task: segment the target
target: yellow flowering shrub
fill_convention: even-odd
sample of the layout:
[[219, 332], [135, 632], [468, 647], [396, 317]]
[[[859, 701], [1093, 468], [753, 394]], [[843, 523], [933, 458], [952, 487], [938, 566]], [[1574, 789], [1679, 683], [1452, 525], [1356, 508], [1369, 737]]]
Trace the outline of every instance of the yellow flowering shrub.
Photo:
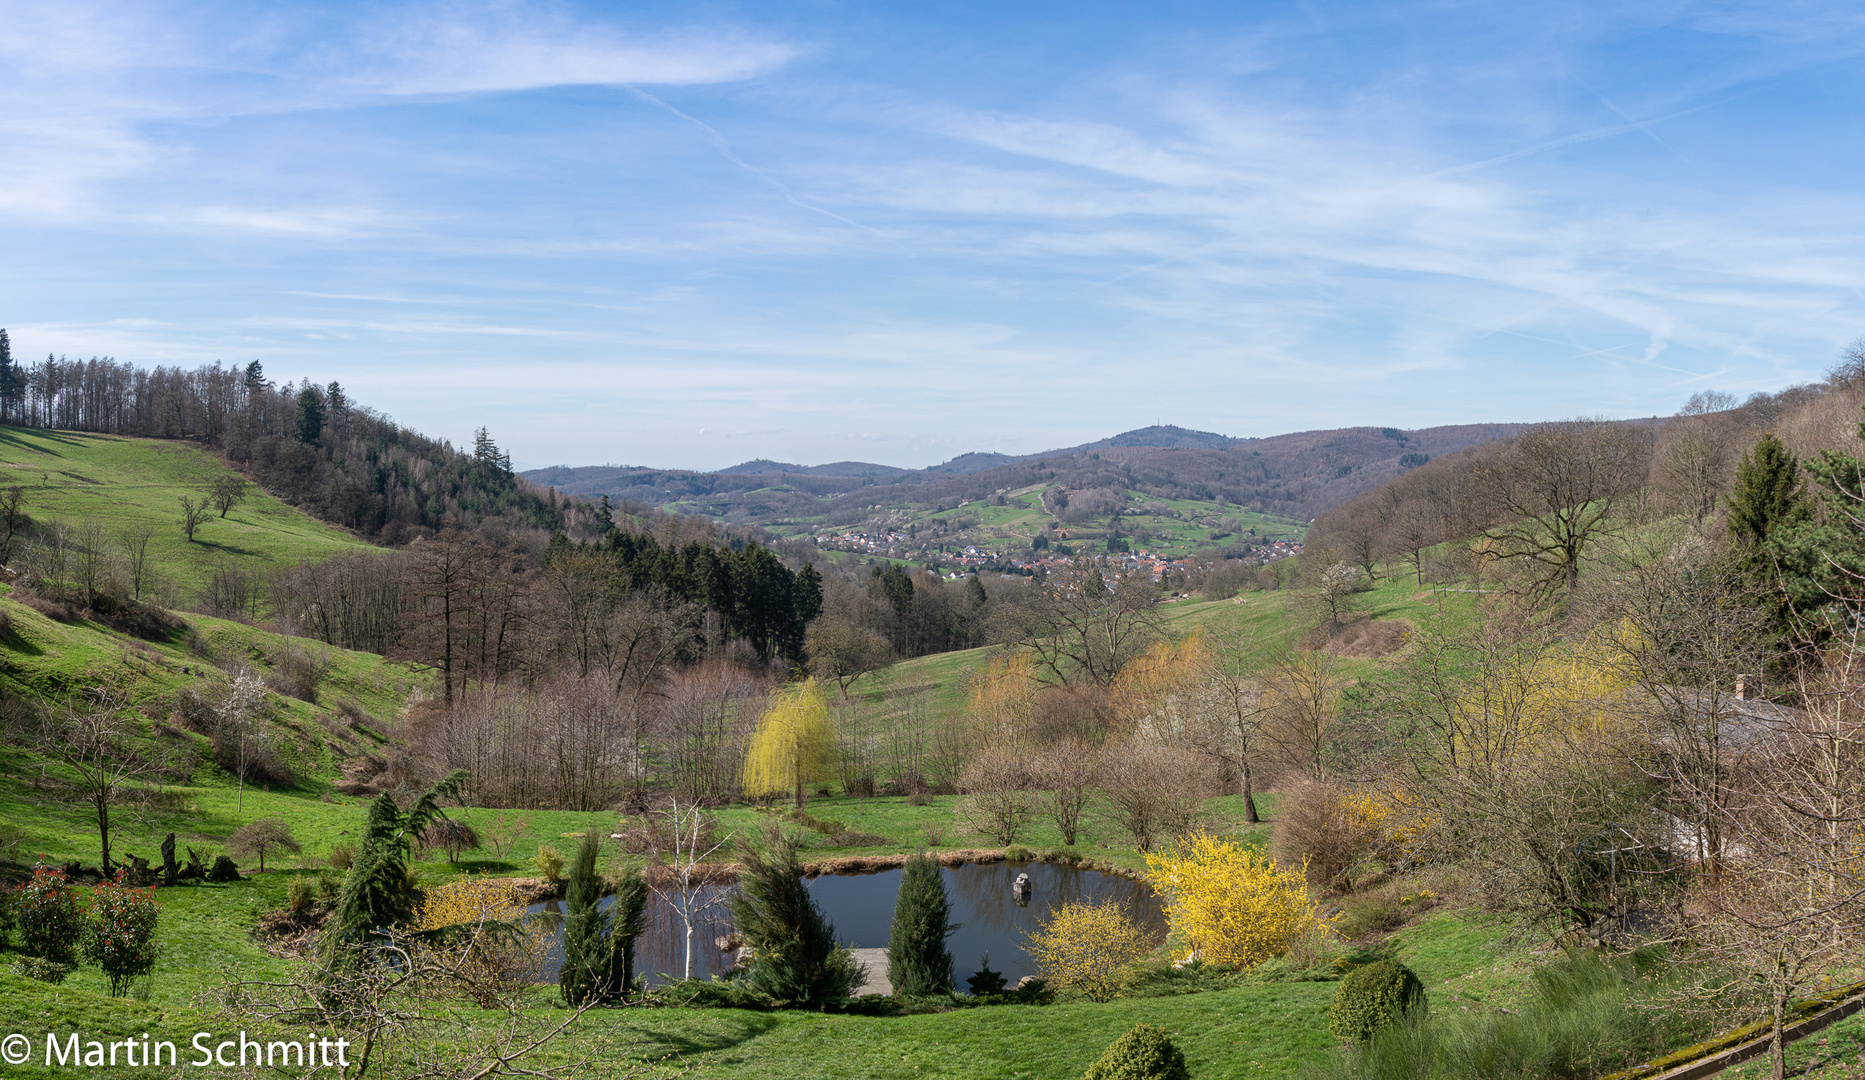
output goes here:
[[1185, 937], [1205, 962], [1246, 967], [1284, 954], [1328, 927], [1310, 895], [1303, 868], [1281, 869], [1267, 856], [1245, 846], [1200, 832], [1183, 840], [1168, 853], [1147, 855], [1148, 879], [1160, 895], [1174, 930]]
[[413, 927], [420, 931], [454, 930], [450, 935], [419, 944], [426, 991], [436, 997], [463, 998], [488, 1008], [497, 1006], [514, 990], [538, 981], [555, 936], [542, 922], [512, 926], [524, 916], [524, 906], [517, 898], [508, 879], [466, 878], [430, 889], [415, 913]]
[[1039, 976], [1055, 987], [1074, 987], [1096, 1002], [1110, 1001], [1117, 993], [1123, 970], [1152, 951], [1153, 945], [1145, 931], [1130, 919], [1124, 907], [1114, 900], [1095, 905], [1072, 901], [1057, 908], [1039, 928], [1026, 936], [1025, 951], [1033, 960]]

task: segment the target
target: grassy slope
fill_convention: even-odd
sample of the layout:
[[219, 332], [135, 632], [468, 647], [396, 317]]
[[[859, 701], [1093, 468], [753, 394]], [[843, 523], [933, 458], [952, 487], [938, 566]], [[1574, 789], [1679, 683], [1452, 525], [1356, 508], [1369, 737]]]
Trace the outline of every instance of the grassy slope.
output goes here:
[[[1136, 1021], [1152, 1022], [1177, 1033], [1201, 1077], [1276, 1076], [1327, 1051], [1324, 1014], [1332, 983], [1290, 983], [1112, 1003], [986, 1009], [890, 1018], [686, 1010], [605, 1013], [594, 1022], [639, 1038], [644, 1057], [673, 1052], [702, 1061], [707, 1076], [1077, 1076], [1107, 1043]], [[377, 717], [393, 715], [419, 677], [378, 657], [331, 650], [332, 672], [319, 705], [277, 698], [280, 722], [304, 738], [312, 781], [295, 791], [246, 790], [240, 810], [229, 779], [208, 765], [173, 793], [173, 808], [120, 815], [116, 847], [151, 857], [163, 832], [175, 830], [181, 843], [218, 851], [233, 828], [264, 816], [288, 820], [305, 850], [279, 859], [274, 872], [229, 884], [160, 892], [166, 954], [147, 1003], [103, 1000], [101, 976], [86, 968], [56, 991], [0, 972], [0, 1026], [9, 1030], [192, 1031], [202, 1024], [201, 995], [228, 971], [261, 976], [283, 970], [247, 934], [261, 912], [279, 904], [292, 875], [318, 872], [334, 845], [353, 841], [365, 800], [332, 795], [323, 782], [334, 764], [322, 720], [332, 702], [350, 698]], [[112, 675], [130, 677], [144, 702], [166, 701], [216, 674], [202, 654], [241, 659], [265, 671], [283, 639], [239, 624], [191, 616], [193, 638], [134, 646], [99, 625], [57, 623], [0, 596], [16, 633], [4, 650], [5, 677], [17, 687], [43, 691]], [[27, 493], [34, 514], [69, 516], [95, 511], [113, 522], [165, 523], [175, 494], [208, 483], [219, 465], [192, 447], [30, 433], [6, 433], [16, 465], [32, 452], [65, 465], [57, 473], [124, 483], [132, 498], [114, 498], [77, 478], [53, 479]], [[1497, 967], [1497, 934], [1456, 915], [1440, 915], [1398, 936], [1400, 953], [1431, 983], [1472, 1000], [1507, 991], [1519, 978], [1511, 966]], [[569, 852], [572, 833], [613, 823], [613, 813], [471, 810], [460, 813], [483, 832], [502, 833], [504, 846], [452, 866], [436, 858], [420, 863], [420, 876], [429, 883], [460, 873], [518, 873], [541, 843]], [[26, 827], [28, 852], [95, 861], [94, 825], [80, 808], [50, 799], [28, 783], [36, 763], [18, 748], [0, 748], [0, 820]], [[936, 828], [944, 847], [974, 844], [954, 828], [951, 797], [917, 808], [900, 799], [813, 799], [810, 812], [886, 838], [886, 844], [844, 851], [814, 837], [809, 857], [912, 851]], [[218, 553], [265, 564], [338, 549], [352, 541], [257, 493], [220, 528], [245, 530]], [[966, 680], [987, 653], [976, 650], [908, 661], [857, 691], [879, 702], [927, 693], [935, 718], [962, 708]], [[1266, 655], [1287, 626], [1289, 593], [1254, 593], [1231, 602], [1184, 602], [1167, 613], [1172, 629], [1242, 621], [1262, 629]], [[1093, 824], [1079, 844], [1085, 855], [1134, 870], [1144, 861], [1103, 824]], [[1418, 617], [1431, 607], [1414, 589], [1390, 582], [1368, 596], [1377, 617]], [[184, 581], [207, 565], [176, 533], [159, 553], [165, 571]], [[1207, 809], [1256, 844], [1266, 841], [1267, 829], [1242, 830], [1235, 799], [1215, 799]], [[749, 830], [761, 815], [744, 807], [719, 814], [725, 831]], [[1026, 838], [1036, 848], [1060, 841], [1040, 824]], [[1353, 661], [1363, 673], [1377, 662]]]
[[214, 515], [197, 530], [197, 542], [187, 543], [180, 529], [180, 495], [200, 496], [231, 470], [213, 454], [189, 443], [5, 427], [0, 427], [0, 486], [22, 485], [27, 511], [37, 520], [60, 519], [72, 524], [93, 517], [111, 531], [144, 524], [156, 529], [150, 557], [165, 578], [186, 590], [196, 587], [222, 562], [258, 569], [368, 545], [338, 528], [316, 520], [254, 486], [224, 519]]

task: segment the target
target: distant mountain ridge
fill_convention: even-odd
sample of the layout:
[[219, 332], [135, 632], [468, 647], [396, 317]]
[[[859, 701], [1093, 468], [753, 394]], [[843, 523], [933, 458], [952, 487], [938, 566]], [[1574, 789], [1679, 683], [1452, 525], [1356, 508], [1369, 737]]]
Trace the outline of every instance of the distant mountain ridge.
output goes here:
[[1242, 439], [1167, 425], [1155, 425], [1122, 433], [1096, 442], [1033, 454], [1014, 456], [991, 452], [972, 452], [958, 456], [944, 463], [917, 470], [871, 463], [846, 461], [816, 466], [790, 464], [760, 458], [712, 472], [723, 475], [897, 476], [917, 471], [932, 474], [965, 475], [1001, 465], [1050, 456], [1109, 448], [1184, 448], [1219, 449], [1254, 440]]
[[832, 524], [863, 521], [876, 505], [956, 506], [960, 503], [1038, 484], [1056, 484], [1068, 490], [1123, 490], [1153, 497], [1209, 500], [1307, 520], [1434, 457], [1515, 434], [1527, 425], [1502, 423], [1455, 425], [1413, 430], [1365, 427], [1297, 432], [1262, 438], [1239, 438], [1163, 424], [1137, 429], [1092, 442], [1032, 454], [968, 453], [919, 471], [856, 461], [805, 467], [761, 458], [713, 472], [628, 466], [558, 466], [527, 471], [524, 477], [571, 495], [607, 496], [652, 506], [676, 503], [679, 509], [746, 524], [780, 525], [808, 518]]

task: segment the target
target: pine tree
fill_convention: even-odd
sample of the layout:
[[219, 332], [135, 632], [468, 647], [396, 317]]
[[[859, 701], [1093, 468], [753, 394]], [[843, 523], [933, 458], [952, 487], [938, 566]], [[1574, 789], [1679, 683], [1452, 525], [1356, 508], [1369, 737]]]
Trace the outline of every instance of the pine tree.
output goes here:
[[922, 852], [906, 862], [900, 882], [891, 927], [888, 951], [888, 971], [894, 994], [899, 997], [920, 997], [950, 992], [953, 988], [952, 959], [945, 939], [959, 927], [949, 922], [949, 905], [940, 864]]
[[829, 923], [803, 881], [795, 837], [774, 828], [766, 832], [762, 847], [747, 846], [741, 853], [741, 891], [731, 900], [734, 922], [756, 954], [747, 973], [748, 986], [781, 1002], [819, 1009], [843, 1001], [858, 983], [861, 973], [848, 949], [835, 945], [833, 925]]
[[307, 385], [297, 394], [297, 412], [294, 433], [298, 442], [308, 444], [315, 443], [322, 432], [325, 419], [324, 403], [321, 392], [315, 386]]

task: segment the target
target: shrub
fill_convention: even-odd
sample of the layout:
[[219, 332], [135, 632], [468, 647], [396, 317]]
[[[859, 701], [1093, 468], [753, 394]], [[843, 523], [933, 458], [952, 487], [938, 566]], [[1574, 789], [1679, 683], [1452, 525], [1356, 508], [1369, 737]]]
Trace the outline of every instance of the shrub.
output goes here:
[[331, 847], [329, 857], [329, 864], [334, 869], [346, 871], [352, 866], [356, 853], [355, 845], [348, 844], [336, 844]]
[[1184, 1054], [1170, 1041], [1165, 1031], [1147, 1024], [1138, 1024], [1113, 1042], [1104, 1053], [1084, 1074], [1084, 1080], [1191, 1080]]
[[1153, 947], [1144, 931], [1130, 919], [1124, 907], [1111, 899], [1097, 906], [1074, 901], [1056, 908], [1038, 929], [1027, 935], [1025, 948], [1044, 980], [1058, 987], [1074, 987], [1098, 1003], [1110, 1000], [1116, 995], [1122, 974], [1127, 966], [1148, 954]]
[[229, 839], [229, 847], [243, 857], [257, 855], [259, 862], [259, 870], [263, 873], [265, 869], [265, 856], [269, 850], [284, 850], [296, 854], [301, 853], [302, 847], [293, 835], [288, 825], [278, 820], [260, 820], [248, 824], [235, 831]]
[[429, 891], [414, 915], [414, 927], [421, 932], [455, 928], [452, 934], [434, 935], [413, 947], [434, 963], [417, 963], [417, 969], [424, 973], [426, 992], [439, 997], [469, 1000], [486, 1009], [506, 1003], [512, 994], [540, 978], [544, 960], [554, 942], [554, 934], [543, 922], [518, 923], [525, 913], [509, 879], [468, 878], [445, 883]]
[[1200, 832], [1176, 845], [1169, 855], [1147, 854], [1148, 879], [1164, 900], [1165, 910], [1174, 928], [1188, 939], [1201, 959], [1209, 963], [1249, 966], [1286, 953], [1326, 928], [1300, 871], [1279, 869], [1270, 859], [1249, 848]]
[[312, 879], [302, 876], [295, 876], [288, 883], [286, 897], [286, 908], [293, 916], [302, 916], [309, 913], [315, 905], [317, 897], [316, 887]]
[[100, 885], [93, 891], [91, 917], [82, 939], [84, 958], [97, 964], [109, 981], [111, 997], [125, 996], [131, 982], [153, 971], [158, 952], [156, 933], [158, 914], [151, 888], [129, 888], [123, 871], [114, 880]]
[[981, 956], [979, 969], [967, 979], [968, 991], [975, 996], [984, 996], [1004, 993], [1008, 981], [1002, 973], [990, 967], [987, 952]]
[[745, 978], [749, 988], [782, 1003], [821, 1009], [845, 1001], [863, 975], [848, 949], [835, 945], [834, 929], [803, 882], [795, 837], [773, 827], [766, 831], [762, 847], [746, 847], [741, 853], [741, 888], [730, 903], [734, 921], [755, 955]]
[[952, 958], [945, 941], [958, 927], [949, 921], [949, 905], [940, 864], [922, 853], [910, 859], [904, 867], [897, 894], [888, 947], [888, 974], [895, 996], [912, 997], [949, 993], [953, 989]]
[[476, 830], [465, 822], [449, 818], [439, 818], [428, 825], [417, 840], [423, 849], [441, 849], [446, 853], [450, 863], [457, 863], [459, 856], [466, 851], [480, 849], [482, 841]]
[[956, 813], [965, 825], [998, 845], [1012, 844], [1036, 813], [1038, 797], [1029, 765], [1010, 751], [991, 749], [980, 754], [965, 766], [960, 782], [966, 793], [957, 806]]
[[15, 918], [20, 934], [20, 952], [55, 965], [75, 965], [84, 927], [84, 918], [77, 896], [63, 871], [45, 867], [36, 867], [30, 881], [18, 889], [14, 898]]
[[74, 964], [58, 963], [31, 956], [22, 956], [14, 960], [10, 969], [16, 975], [55, 985], [60, 983], [76, 969]]
[[540, 843], [533, 865], [547, 882], [554, 884], [562, 877], [564, 862], [561, 852], [552, 845]]
[[207, 881], [217, 883], [222, 883], [238, 881], [240, 877], [237, 866], [233, 860], [225, 854], [216, 857], [214, 863], [207, 873]]
[[1347, 885], [1353, 869], [1374, 853], [1381, 840], [1386, 817], [1384, 804], [1374, 798], [1321, 783], [1306, 783], [1285, 794], [1277, 812], [1270, 850], [1277, 863], [1287, 866], [1305, 865], [1308, 882], [1320, 888], [1331, 889]]
[[10, 947], [11, 935], [16, 923], [15, 908], [15, 892], [10, 889], [0, 888], [0, 952]]
[[1388, 961], [1379, 961], [1353, 969], [1343, 980], [1329, 1008], [1329, 1030], [1343, 1040], [1364, 1041], [1386, 1026], [1404, 1020], [1427, 1002], [1424, 987], [1415, 974], [1402, 965]]

